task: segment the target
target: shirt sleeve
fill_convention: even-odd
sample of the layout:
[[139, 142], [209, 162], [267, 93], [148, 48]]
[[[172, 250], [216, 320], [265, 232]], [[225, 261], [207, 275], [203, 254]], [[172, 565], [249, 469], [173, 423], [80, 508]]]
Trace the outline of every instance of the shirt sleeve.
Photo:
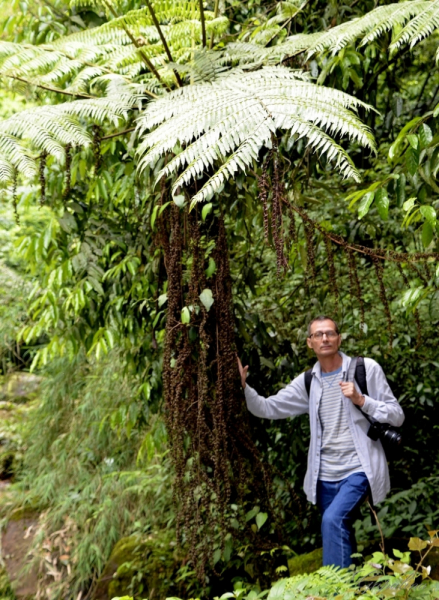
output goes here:
[[261, 396], [251, 387], [247, 384], [244, 390], [248, 410], [254, 415], [261, 418], [272, 419], [282, 419], [297, 416], [309, 412], [309, 400], [304, 381], [304, 374], [301, 374], [292, 381], [284, 388], [280, 390], [277, 394], [265, 398]]
[[365, 399], [365, 403], [362, 407], [363, 412], [379, 422], [384, 423], [399, 427], [404, 421], [404, 414], [388, 383], [382, 368], [375, 360], [365, 358], [367, 384], [369, 395], [364, 395]]

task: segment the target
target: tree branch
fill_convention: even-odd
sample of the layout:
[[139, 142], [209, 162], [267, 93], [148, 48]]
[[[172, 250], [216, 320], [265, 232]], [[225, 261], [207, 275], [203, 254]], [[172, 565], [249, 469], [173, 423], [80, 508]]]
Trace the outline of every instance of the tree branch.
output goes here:
[[[151, 15], [154, 24], [159, 34], [161, 40], [164, 47], [165, 52], [170, 62], [174, 62], [166, 39], [162, 31], [161, 27], [155, 14], [155, 12], [151, 4], [150, 0], [145, 0], [145, 2]], [[182, 81], [177, 71], [173, 69], [177, 82], [178, 86], [181, 87]]]
[[18, 76], [3, 74], [2, 76], [10, 78], [16, 80], [20, 81], [30, 86], [33, 86], [48, 91], [65, 95], [72, 97], [76, 97], [88, 99], [95, 99], [99, 97], [95, 96], [89, 95], [88, 94], [68, 92], [68, 91], [37, 83], [30, 81]]
[[205, 48], [207, 44], [206, 33], [205, 15], [204, 14], [203, 0], [199, 0], [200, 14], [201, 25], [202, 33], [202, 40], [203, 48]]
[[101, 141], [110, 139], [130, 133], [134, 131], [136, 127], [132, 127], [123, 131], [114, 133], [106, 136], [101, 137], [100, 140]]
[[[214, 18], [215, 20], [218, 16], [219, 6], [219, 0], [215, 0], [214, 14]], [[213, 47], [214, 41], [214, 34], [213, 30], [211, 34], [210, 45], [210, 49], [214, 48]]]
[[[142, 50], [138, 42], [125, 24], [121, 21], [121, 26], [136, 48], [139, 54], [143, 61], [147, 66], [149, 70], [153, 73], [157, 80], [169, 90], [169, 88], [162, 80], [158, 72], [150, 60], [145, 54]], [[115, 18], [118, 19], [119, 17], [115, 10], [107, 0], [103, 0], [104, 4]]]

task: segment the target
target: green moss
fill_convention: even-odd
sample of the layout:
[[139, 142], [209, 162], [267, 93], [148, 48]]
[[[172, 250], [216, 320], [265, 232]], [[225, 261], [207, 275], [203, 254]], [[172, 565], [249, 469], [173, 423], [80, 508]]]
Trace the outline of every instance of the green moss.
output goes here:
[[160, 531], [160, 535], [153, 534], [143, 538], [135, 535], [121, 539], [115, 546], [107, 564], [96, 587], [93, 600], [102, 600], [129, 595], [139, 595], [152, 598], [163, 598], [168, 596], [175, 579], [175, 575], [181, 563], [182, 557], [178, 555], [172, 535]]
[[311, 573], [319, 569], [322, 565], [322, 549], [320, 548], [309, 553], [297, 556], [294, 557], [288, 560], [288, 565], [290, 576], [292, 577], [296, 575]]

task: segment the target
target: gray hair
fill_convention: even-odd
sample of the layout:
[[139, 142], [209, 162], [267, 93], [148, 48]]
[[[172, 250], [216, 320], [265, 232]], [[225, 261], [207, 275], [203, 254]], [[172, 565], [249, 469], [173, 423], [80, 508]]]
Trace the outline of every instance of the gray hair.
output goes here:
[[339, 334], [339, 330], [337, 322], [331, 317], [329, 316], [324, 315], [320, 315], [311, 320], [308, 325], [307, 332], [308, 337], [310, 337], [311, 333], [311, 326], [314, 322], [318, 322], [328, 320], [332, 321], [334, 324], [336, 333]]

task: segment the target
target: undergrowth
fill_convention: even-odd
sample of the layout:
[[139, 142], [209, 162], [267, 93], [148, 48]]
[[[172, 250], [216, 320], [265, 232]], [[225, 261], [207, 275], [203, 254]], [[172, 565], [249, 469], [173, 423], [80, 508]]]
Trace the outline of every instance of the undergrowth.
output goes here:
[[60, 359], [50, 365], [43, 380], [40, 405], [31, 412], [23, 436], [26, 442], [22, 471], [11, 502], [2, 508], [4, 517], [19, 508], [39, 514], [39, 523], [33, 546], [33, 561], [38, 563], [41, 577], [39, 595], [53, 599], [78, 596], [94, 587], [116, 541], [133, 533], [150, 533], [173, 526], [171, 476], [166, 449], [166, 432], [162, 421], [153, 416], [147, 419], [138, 378], [130, 372], [122, 356], [116, 352], [98, 362], [89, 361], [84, 355], [72, 360]]

